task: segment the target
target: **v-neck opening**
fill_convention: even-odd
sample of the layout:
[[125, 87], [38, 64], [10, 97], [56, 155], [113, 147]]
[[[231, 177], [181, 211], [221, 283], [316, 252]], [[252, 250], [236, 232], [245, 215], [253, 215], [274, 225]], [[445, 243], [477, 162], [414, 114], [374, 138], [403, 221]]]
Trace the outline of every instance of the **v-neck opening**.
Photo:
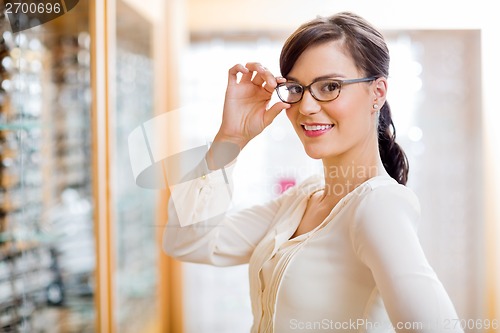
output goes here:
[[[304, 199], [306, 201], [303, 212], [297, 224], [293, 227], [293, 232], [290, 237], [286, 242], [291, 242], [300, 241], [309, 237], [317, 231], [325, 226], [330, 223], [325, 223], [331, 216], [334, 211], [337, 211], [337, 215], [343, 207], [347, 204], [346, 202], [348, 198], [371, 182], [376, 179], [390, 177], [386, 174], [380, 175], [368, 179], [359, 185], [354, 189], [339, 200], [332, 208], [325, 218], [314, 228], [293, 238], [292, 237], [295, 233], [299, 227], [308, 207], [309, 201], [314, 193], [322, 188], [317, 188], [313, 190], [304, 197], [302, 199], [301, 204]], [[324, 188], [324, 184], [319, 185]], [[341, 204], [343, 206], [337, 209]]]

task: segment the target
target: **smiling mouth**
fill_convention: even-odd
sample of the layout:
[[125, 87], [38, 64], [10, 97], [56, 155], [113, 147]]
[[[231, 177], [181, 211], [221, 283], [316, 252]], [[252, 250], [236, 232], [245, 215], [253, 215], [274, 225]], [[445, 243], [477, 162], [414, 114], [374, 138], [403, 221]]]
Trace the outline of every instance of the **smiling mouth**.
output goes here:
[[333, 127], [333, 124], [317, 125], [306, 125], [302, 124], [301, 126], [307, 131], [317, 131], [329, 129]]
[[325, 133], [329, 132], [334, 126], [333, 124], [310, 125], [300, 124], [304, 131], [304, 134], [308, 137], [316, 137], [324, 134]]

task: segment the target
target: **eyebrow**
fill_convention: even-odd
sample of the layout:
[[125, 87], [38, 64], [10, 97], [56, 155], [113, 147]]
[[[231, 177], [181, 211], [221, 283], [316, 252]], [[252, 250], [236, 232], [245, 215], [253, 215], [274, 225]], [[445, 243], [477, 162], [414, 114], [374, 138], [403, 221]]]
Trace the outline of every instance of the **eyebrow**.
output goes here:
[[[333, 78], [337, 78], [337, 77], [341, 78], [345, 78], [345, 76], [341, 74], [337, 73], [332, 73], [330, 74], [329, 74], [317, 77], [312, 80], [311, 83], [314, 82], [325, 79]], [[285, 79], [299, 83], [302, 83], [297, 79], [293, 77], [289, 76]]]

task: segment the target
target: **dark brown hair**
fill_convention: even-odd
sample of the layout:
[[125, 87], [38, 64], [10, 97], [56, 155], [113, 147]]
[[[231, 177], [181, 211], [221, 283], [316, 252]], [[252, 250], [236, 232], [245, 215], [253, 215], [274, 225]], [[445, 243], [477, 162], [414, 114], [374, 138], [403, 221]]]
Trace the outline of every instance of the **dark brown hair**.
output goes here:
[[[287, 76], [302, 53], [309, 47], [332, 41], [341, 41], [347, 54], [351, 57], [358, 68], [365, 76], [388, 77], [390, 57], [388, 49], [382, 34], [378, 31], [364, 19], [352, 13], [344, 12], [328, 17], [319, 17], [300, 26], [286, 41], [283, 47], [280, 58], [280, 70], [283, 77]], [[396, 132], [387, 100], [381, 109], [378, 124], [378, 137], [379, 151], [383, 164], [389, 175], [401, 184], [405, 185], [407, 181], [409, 166], [407, 158], [403, 150], [396, 142]]]

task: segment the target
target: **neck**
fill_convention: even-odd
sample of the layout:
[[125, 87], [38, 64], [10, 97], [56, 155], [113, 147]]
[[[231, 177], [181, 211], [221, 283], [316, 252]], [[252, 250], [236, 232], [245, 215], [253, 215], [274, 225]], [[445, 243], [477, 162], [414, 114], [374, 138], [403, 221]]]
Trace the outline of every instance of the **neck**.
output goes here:
[[387, 174], [380, 157], [377, 145], [376, 149], [363, 149], [357, 152], [350, 151], [350, 152], [340, 155], [323, 159], [323, 166], [325, 181], [325, 188], [324, 197], [333, 197], [340, 198], [346, 195], [367, 180], [376, 176]]

